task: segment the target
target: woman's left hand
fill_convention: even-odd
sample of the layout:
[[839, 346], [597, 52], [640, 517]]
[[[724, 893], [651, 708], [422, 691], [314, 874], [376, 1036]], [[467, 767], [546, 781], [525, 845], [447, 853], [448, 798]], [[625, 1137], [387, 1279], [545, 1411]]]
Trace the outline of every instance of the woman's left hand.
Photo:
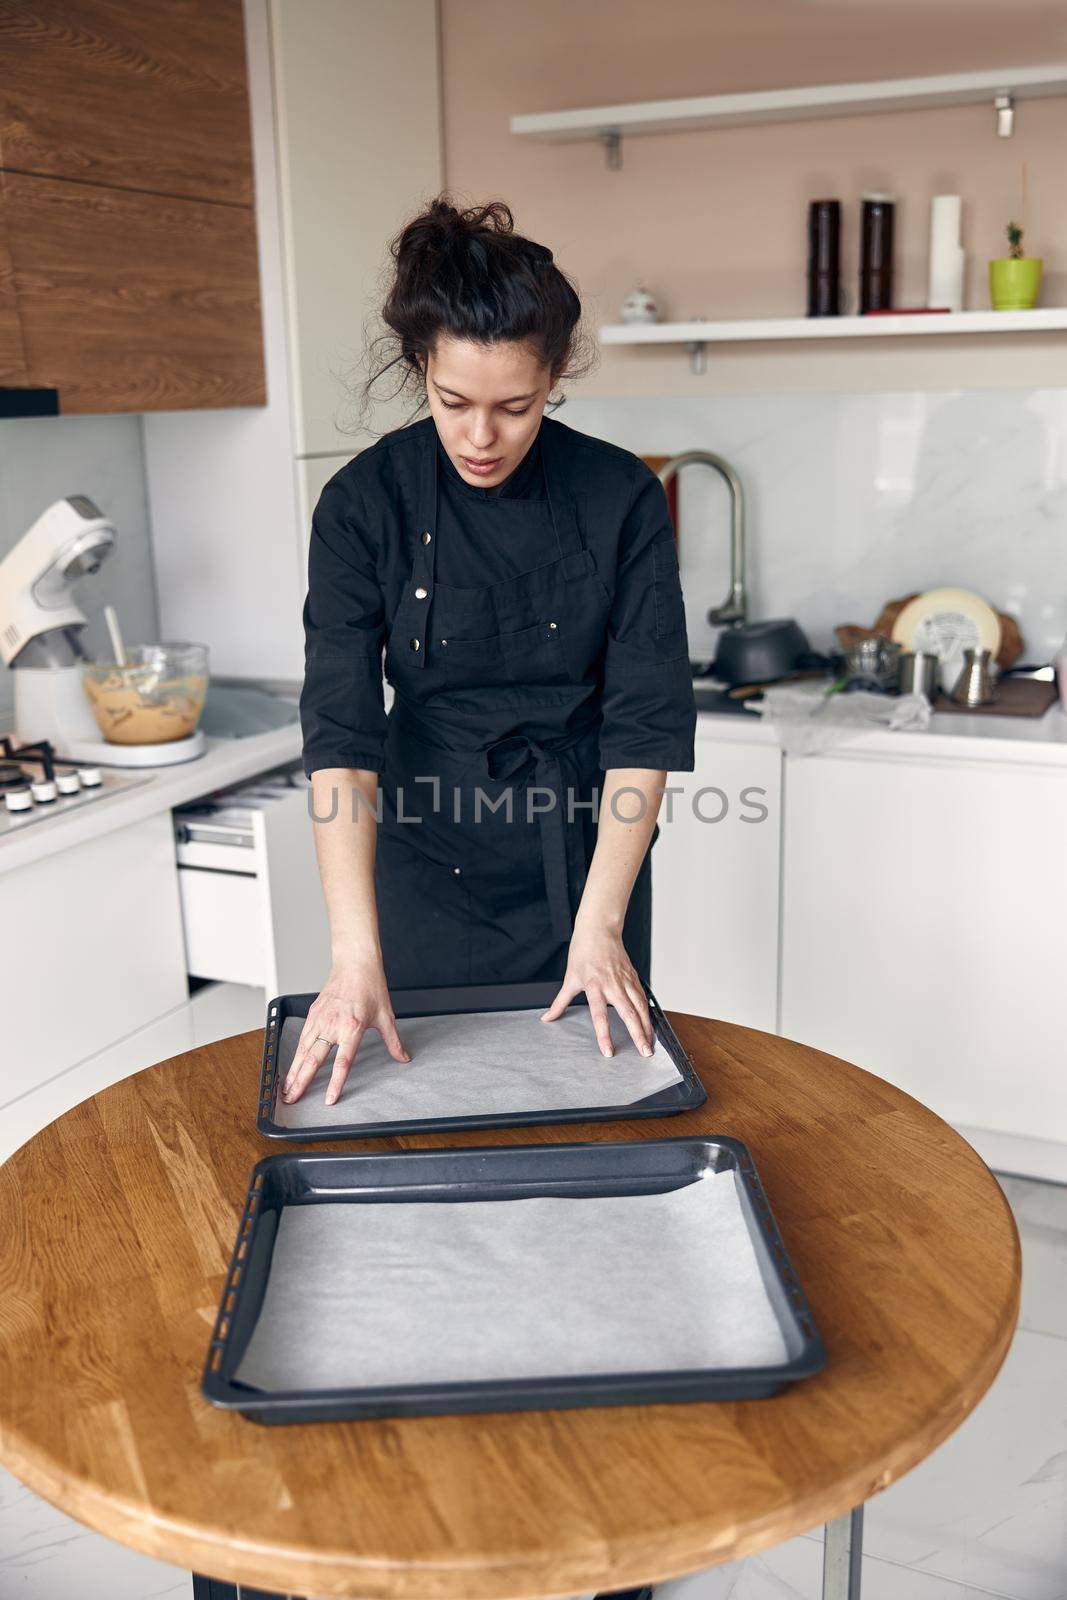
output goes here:
[[608, 1004], [613, 1005], [627, 1027], [636, 1048], [644, 1056], [651, 1056], [653, 1035], [644, 988], [627, 954], [620, 935], [604, 928], [583, 926], [578, 918], [569, 947], [567, 968], [560, 991], [540, 1020], [546, 1022], [557, 1020], [577, 993], [584, 991], [600, 1048], [605, 1057], [615, 1054], [608, 1019]]

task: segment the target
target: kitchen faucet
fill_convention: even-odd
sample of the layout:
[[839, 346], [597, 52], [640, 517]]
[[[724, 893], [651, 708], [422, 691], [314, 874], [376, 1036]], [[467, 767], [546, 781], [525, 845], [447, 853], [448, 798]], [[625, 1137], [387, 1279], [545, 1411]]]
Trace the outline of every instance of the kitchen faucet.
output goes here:
[[681, 468], [691, 465], [703, 465], [719, 473], [727, 485], [731, 502], [731, 573], [729, 594], [723, 604], [708, 609], [707, 622], [737, 626], [746, 622], [747, 602], [744, 585], [745, 551], [745, 526], [743, 489], [737, 474], [723, 458], [707, 450], [690, 450], [670, 458], [658, 473], [659, 479], [665, 486]]

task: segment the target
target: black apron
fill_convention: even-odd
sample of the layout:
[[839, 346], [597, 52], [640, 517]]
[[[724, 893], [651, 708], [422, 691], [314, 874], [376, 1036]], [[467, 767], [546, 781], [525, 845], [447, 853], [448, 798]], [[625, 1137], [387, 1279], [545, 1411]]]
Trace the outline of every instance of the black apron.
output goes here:
[[[583, 545], [572, 498], [561, 478], [552, 429], [540, 430], [542, 464], [556, 547], [553, 559], [529, 571], [476, 589], [434, 580], [438, 525], [438, 440], [434, 427], [422, 455], [412, 569], [389, 626], [384, 668], [395, 694], [388, 721], [375, 875], [383, 963], [390, 988], [563, 979], [573, 925], [597, 838], [591, 802], [605, 782], [597, 751], [600, 716], [576, 690], [604, 644], [610, 600], [591, 552]], [[647, 850], [630, 897], [623, 929], [623, 944], [640, 977], [650, 983], [651, 861]]]

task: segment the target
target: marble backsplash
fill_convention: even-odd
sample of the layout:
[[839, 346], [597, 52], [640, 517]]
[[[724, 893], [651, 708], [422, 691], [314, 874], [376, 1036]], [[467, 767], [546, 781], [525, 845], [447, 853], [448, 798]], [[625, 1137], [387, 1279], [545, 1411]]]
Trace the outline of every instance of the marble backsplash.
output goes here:
[[[974, 589], [1020, 622], [1026, 660], [1047, 661], [1067, 636], [1067, 387], [1041, 390], [588, 398], [578, 388], [554, 414], [570, 425], [645, 455], [668, 455], [700, 446], [723, 455], [739, 473], [746, 499], [749, 614], [752, 619], [794, 616], [817, 649], [833, 645], [835, 623], [871, 624], [886, 600], [947, 582]], [[77, 598], [88, 616], [87, 645], [93, 654], [108, 649], [101, 607], [110, 599], [131, 642], [160, 636], [140, 419], [131, 415], [7, 420], [0, 424], [0, 558], [54, 499], [84, 492], [114, 519], [120, 538], [102, 572], [76, 585]], [[694, 468], [680, 475], [681, 557], [692, 656], [713, 656], [716, 631], [705, 620], [706, 609], [726, 597], [729, 575], [729, 510], [725, 486], [716, 474]], [[0, 669], [0, 718], [10, 712], [14, 674]]]
[[[644, 455], [667, 455], [701, 447], [725, 456], [741, 478], [746, 501], [749, 616], [753, 620], [792, 615], [801, 623], [814, 649], [833, 646], [836, 623], [872, 624], [887, 600], [946, 583], [973, 589], [1021, 625], [1025, 661], [1047, 661], [1067, 636], [1067, 392], [1066, 388], [1040, 390], [585, 398], [578, 389], [555, 414], [560, 420]], [[717, 630], [704, 620], [707, 609], [725, 599], [729, 583], [729, 511], [726, 487], [716, 473], [693, 467], [680, 474], [680, 554], [692, 656], [712, 657]]]

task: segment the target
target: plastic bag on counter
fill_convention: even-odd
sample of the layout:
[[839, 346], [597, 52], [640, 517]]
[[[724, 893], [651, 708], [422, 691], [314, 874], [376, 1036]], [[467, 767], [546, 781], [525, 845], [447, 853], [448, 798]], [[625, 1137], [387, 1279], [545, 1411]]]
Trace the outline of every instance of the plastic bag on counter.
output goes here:
[[794, 756], [809, 755], [845, 742], [873, 729], [922, 730], [928, 727], [932, 713], [930, 701], [921, 693], [892, 696], [869, 691], [841, 692], [828, 695], [822, 687], [817, 686], [777, 686], [766, 689], [760, 702], [747, 704], [746, 709], [760, 714], [772, 727], [784, 752]]

